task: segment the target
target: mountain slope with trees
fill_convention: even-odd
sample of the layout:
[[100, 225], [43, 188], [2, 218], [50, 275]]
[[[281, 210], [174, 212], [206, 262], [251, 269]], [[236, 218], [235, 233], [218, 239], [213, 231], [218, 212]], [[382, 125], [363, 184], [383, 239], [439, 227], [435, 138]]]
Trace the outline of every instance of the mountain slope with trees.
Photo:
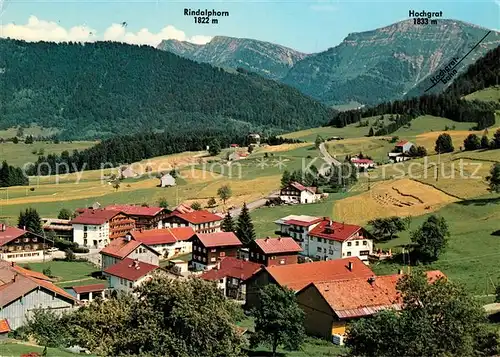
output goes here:
[[21, 125], [26, 126], [35, 123], [41, 126], [62, 129], [61, 138], [70, 139], [99, 138], [144, 131], [175, 131], [180, 123], [195, 129], [224, 127], [230, 124], [246, 135], [250, 130], [273, 131], [295, 130], [320, 125], [326, 122], [331, 115], [331, 110], [294, 89], [251, 73], [229, 73], [224, 70], [182, 58], [171, 53], [146, 46], [136, 46], [110, 42], [81, 43], [29, 43], [22, 41], [5, 39], [0, 41], [0, 74], [2, 81], [0, 88], [1, 115], [0, 129]]

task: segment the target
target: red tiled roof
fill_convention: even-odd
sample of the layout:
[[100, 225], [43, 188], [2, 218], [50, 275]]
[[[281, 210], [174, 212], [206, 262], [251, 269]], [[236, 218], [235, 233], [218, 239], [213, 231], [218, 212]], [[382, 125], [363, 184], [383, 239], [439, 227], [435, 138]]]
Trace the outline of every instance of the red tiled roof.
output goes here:
[[[354, 234], [359, 231], [362, 227], [355, 225], [341, 223], [328, 220], [324, 220], [321, 222], [309, 232], [310, 237], [311, 236], [342, 242], [350, 238]], [[327, 229], [330, 228], [330, 230]]]
[[211, 223], [209, 222], [221, 221], [224, 219], [218, 215], [217, 215], [205, 210], [198, 210], [200, 211], [195, 211], [183, 213], [179, 213], [175, 212], [172, 215], [176, 216], [187, 222], [194, 224]]
[[183, 213], [192, 212], [195, 210], [189, 206], [185, 204], [181, 204], [179, 205], [173, 209], [172, 214], [175, 213]]
[[205, 247], [230, 246], [241, 246], [242, 244], [240, 240], [236, 236], [233, 232], [216, 232], [214, 233], [197, 233], [196, 236], [201, 242]]
[[116, 238], [110, 242], [107, 246], [100, 251], [100, 253], [121, 259], [125, 258], [134, 251], [140, 246], [142, 245], [142, 242], [134, 240], [129, 241], [125, 238]]
[[71, 224], [80, 224], [97, 225], [101, 225], [107, 222], [120, 213], [120, 211], [100, 209], [85, 209], [82, 213], [70, 221]]
[[5, 230], [3, 231], [0, 230], [0, 246], [2, 246], [24, 235], [24, 234], [28, 232], [24, 230], [16, 227], [6, 226], [5, 225]]
[[402, 140], [395, 144], [396, 147], [403, 146], [409, 142], [406, 140]]
[[55, 280], [48, 277], [42, 273], [24, 268], [16, 264], [13, 267], [13, 269], [22, 274], [27, 276], [42, 280], [50, 281], [52, 282]]
[[259, 239], [255, 240], [255, 244], [262, 250], [264, 254], [287, 253], [297, 253], [303, 250], [298, 243], [294, 239], [290, 237], [281, 237], [279, 238], [271, 238]]
[[7, 319], [1, 319], [0, 322], [0, 334], [7, 333], [11, 331], [10, 326]]
[[295, 188], [300, 191], [304, 191], [306, 190], [311, 192], [314, 193], [316, 192], [316, 188], [311, 187], [307, 187], [303, 185], [298, 182], [294, 181], [295, 182], [291, 182], [289, 185]]
[[123, 205], [116, 204], [110, 205], [105, 207], [105, 210], [114, 210], [121, 211], [129, 215], [136, 216], [155, 216], [160, 213], [165, 209], [161, 207], [156, 207], [154, 206], [150, 207], [135, 205]]
[[102, 291], [106, 289], [106, 284], [90, 284], [92, 285], [76, 286], [72, 287], [73, 290], [78, 294], [93, 292], [98, 292]]
[[352, 163], [367, 164], [373, 164], [373, 160], [367, 159], [352, 159], [351, 161]]
[[[264, 268], [276, 282], [282, 286], [286, 286], [291, 289], [296, 291], [300, 290], [312, 282], [331, 280], [337, 280], [353, 278], [367, 278], [374, 275], [373, 271], [357, 257], [351, 257], [347, 258], [327, 261], [320, 261], [308, 263], [270, 266]], [[352, 272], [348, 267], [349, 262], [352, 263]]]
[[237, 278], [242, 280], [246, 280], [262, 267], [260, 264], [248, 261], [242, 260], [232, 257], [224, 257], [220, 262], [219, 268], [214, 268], [200, 275], [200, 278], [207, 280], [218, 280], [227, 277]]
[[321, 218], [317, 218], [317, 219], [307, 222], [309, 221], [303, 221], [295, 219], [291, 219], [284, 222], [284, 223], [288, 225], [292, 225], [299, 226], [308, 227], [312, 225], [321, 221], [323, 219]]
[[150, 230], [138, 231], [131, 231], [132, 238], [147, 245], [172, 244], [178, 241], [183, 241], [187, 240], [192, 237], [195, 233], [192, 227], [173, 227], [175, 228], [154, 229]]
[[160, 267], [155, 265], [135, 260], [129, 258], [125, 258], [119, 262], [107, 268], [104, 273], [121, 278], [131, 281], [136, 281]]

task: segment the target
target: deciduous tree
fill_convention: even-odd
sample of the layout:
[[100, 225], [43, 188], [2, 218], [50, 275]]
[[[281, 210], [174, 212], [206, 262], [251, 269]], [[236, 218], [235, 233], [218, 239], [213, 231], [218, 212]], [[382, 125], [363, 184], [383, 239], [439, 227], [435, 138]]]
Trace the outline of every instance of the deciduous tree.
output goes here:
[[367, 223], [373, 227], [373, 234], [376, 238], [380, 240], [387, 239], [393, 239], [394, 235], [395, 234], [402, 231], [406, 229], [406, 225], [403, 219], [396, 216], [386, 218], [379, 218], [372, 220]]
[[217, 194], [222, 201], [225, 206], [227, 200], [232, 196], [232, 191], [229, 185], [223, 185], [218, 189]]
[[476, 150], [480, 148], [481, 146], [481, 142], [479, 138], [476, 134], [469, 134], [464, 141], [464, 146], [465, 150]]
[[432, 214], [422, 225], [419, 229], [411, 233], [411, 241], [416, 244], [414, 249], [419, 260], [426, 262], [437, 260], [439, 256], [446, 248], [450, 234], [448, 226], [444, 218]]
[[435, 147], [435, 151], [439, 153], [446, 153], [453, 152], [454, 150], [452, 140], [450, 135], [446, 133], [443, 133], [437, 138]]
[[500, 193], [500, 163], [495, 163], [492, 167], [490, 171], [490, 175], [486, 177], [487, 180], [489, 184], [489, 191], [491, 192]]
[[69, 220], [69, 219], [73, 218], [74, 215], [72, 211], [66, 208], [62, 208], [59, 212], [58, 217], [58, 219], [62, 219]]

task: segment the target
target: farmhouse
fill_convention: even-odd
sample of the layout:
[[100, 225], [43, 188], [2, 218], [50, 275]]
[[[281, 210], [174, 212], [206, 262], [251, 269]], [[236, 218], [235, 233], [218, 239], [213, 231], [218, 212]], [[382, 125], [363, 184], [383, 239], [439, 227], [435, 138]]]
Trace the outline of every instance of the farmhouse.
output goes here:
[[123, 166], [119, 168], [120, 172], [120, 179], [131, 178], [137, 177], [140, 175], [134, 171], [131, 166]]
[[160, 177], [160, 184], [159, 186], [163, 188], [164, 187], [168, 187], [175, 186], [176, 184], [176, 179], [170, 174], [165, 174]]
[[220, 232], [220, 225], [223, 217], [205, 210], [200, 210], [198, 211], [194, 211], [182, 213], [175, 211], [165, 219], [165, 227], [175, 228], [176, 227], [191, 227], [198, 233], [209, 233]]
[[[384, 309], [391, 309], [400, 310], [402, 306], [401, 297], [397, 290], [397, 282], [402, 277], [401, 273], [396, 275], [361, 277], [312, 282], [297, 292], [297, 302], [305, 313], [305, 329], [308, 334], [318, 336], [330, 340], [337, 344], [343, 344], [347, 324], [352, 320], [370, 316]], [[439, 271], [426, 272], [430, 282], [438, 278], [445, 276]]]
[[160, 267], [156, 265], [146, 263], [135, 259], [126, 258], [107, 268], [103, 273], [107, 277], [110, 291], [123, 292], [132, 293], [135, 288], [139, 286], [144, 282], [152, 278], [155, 271], [160, 271]]
[[42, 260], [44, 255], [44, 250], [49, 247], [49, 243], [53, 243], [53, 242], [41, 236], [16, 227], [12, 227], [1, 223], [0, 226], [0, 259], [10, 261], [31, 261]]
[[123, 236], [135, 227], [135, 222], [129, 216], [118, 210], [97, 209], [81, 209], [79, 215], [70, 221], [73, 228], [73, 242], [85, 247], [100, 248], [104, 247], [112, 240]]
[[166, 209], [161, 207], [152, 206], [128, 205], [120, 205], [116, 204], [105, 207], [106, 210], [115, 210], [123, 212], [135, 221], [135, 227], [138, 229], [144, 229], [163, 228], [163, 220], [168, 216], [170, 212]]
[[245, 280], [261, 268], [261, 265], [253, 262], [237, 259], [233, 257], [225, 257], [212, 269], [203, 273], [200, 278], [216, 282], [218, 287], [219, 287], [226, 297], [238, 300], [245, 300], [246, 290]]
[[298, 203], [302, 204], [309, 203], [313, 203], [319, 200], [320, 196], [317, 193], [317, 187], [307, 187], [297, 182], [292, 182], [280, 190], [280, 196], [281, 200], [287, 203]]
[[279, 238], [272, 238], [258, 239], [252, 242], [249, 248], [249, 254], [250, 252], [249, 260], [253, 262], [267, 266], [289, 264], [297, 264], [298, 260], [298, 253], [303, 250], [298, 243], [291, 237], [281, 237]]
[[63, 289], [55, 285], [50, 278], [43, 274], [25, 269], [12, 262], [2, 261], [0, 263], [0, 320], [6, 319], [10, 329], [14, 330], [26, 324], [27, 320], [31, 317], [35, 308], [49, 309], [58, 314], [72, 310], [78, 305], [78, 301]]
[[318, 223], [322, 221], [322, 217], [316, 217], [304, 215], [289, 215], [273, 222], [278, 225], [279, 229], [277, 233], [283, 236], [289, 236], [295, 239], [302, 247], [304, 250], [303, 242], [307, 240], [308, 234]]
[[405, 161], [411, 159], [411, 158], [408, 154], [410, 150], [414, 145], [414, 144], [408, 141], [404, 140], [397, 142], [393, 150], [388, 154], [389, 160], [393, 162], [393, 163]]
[[191, 253], [192, 249], [192, 243], [188, 240], [196, 234], [192, 227], [177, 227], [175, 228], [166, 228], [160, 229], [132, 231], [130, 234], [133, 240], [138, 241], [152, 248], [161, 254], [161, 258], [168, 259], [178, 255]]
[[214, 268], [220, 260], [226, 257], [232, 257], [236, 258], [238, 255], [238, 251], [242, 244], [233, 232], [218, 232], [216, 233], [198, 233], [191, 238], [192, 246], [192, 258], [191, 265], [196, 270], [208, 270]]
[[73, 228], [70, 222], [70, 220], [62, 219], [46, 218], [42, 218], [42, 228], [45, 233], [53, 232], [57, 238], [63, 239], [65, 240], [72, 241], [73, 237]]
[[159, 265], [159, 257], [160, 253], [140, 241], [132, 240], [130, 236], [126, 236], [125, 238], [119, 238], [114, 240], [100, 251], [101, 257], [101, 270], [104, 271], [111, 266], [126, 258], [139, 260], [143, 262], [155, 265]]
[[324, 217], [322, 221], [313, 228], [308, 234], [308, 238], [303, 243], [305, 254], [320, 260], [328, 260], [337, 259], [354, 256], [358, 257], [367, 264], [368, 262], [368, 257], [373, 251], [373, 240], [369, 238], [368, 233], [365, 229], [358, 225], [346, 224], [332, 221], [329, 217]]
[[375, 163], [372, 161], [374, 160], [366, 159], [353, 158], [350, 160], [353, 165], [360, 170], [366, 170], [375, 168]]
[[259, 296], [259, 292], [262, 287], [269, 284], [276, 284], [280, 286], [285, 286], [295, 291], [299, 291], [312, 282], [331, 280], [355, 278], [368, 278], [375, 275], [372, 270], [357, 257], [347, 258], [328, 261], [322, 261], [298, 264], [278, 265], [262, 268], [250, 277], [246, 282], [247, 289], [246, 300], [246, 308], [252, 308], [258, 306]]

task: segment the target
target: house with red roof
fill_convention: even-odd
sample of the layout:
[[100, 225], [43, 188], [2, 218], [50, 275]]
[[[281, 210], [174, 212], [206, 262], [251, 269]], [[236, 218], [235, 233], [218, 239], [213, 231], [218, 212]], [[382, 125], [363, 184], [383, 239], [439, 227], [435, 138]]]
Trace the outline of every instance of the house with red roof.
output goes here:
[[297, 264], [298, 260], [298, 253], [302, 251], [301, 246], [291, 237], [268, 238], [262, 239], [257, 239], [250, 244], [249, 251], [249, 260], [256, 263], [267, 266], [276, 265], [293, 264]]
[[44, 250], [53, 245], [52, 241], [29, 231], [0, 223], [0, 259], [10, 261], [22, 262], [31, 261], [42, 261], [44, 257]]
[[336, 280], [356, 278], [368, 278], [375, 275], [373, 271], [357, 257], [341, 259], [327, 261], [319, 261], [299, 264], [275, 265], [267, 267], [263, 267], [249, 278], [246, 282], [247, 289], [246, 300], [246, 308], [256, 307], [259, 302], [259, 292], [262, 287], [269, 284], [274, 284], [291, 289], [295, 291], [299, 291], [312, 282], [328, 280]]
[[304, 251], [304, 247], [302, 246], [303, 242], [307, 240], [309, 232], [324, 218], [304, 215], [290, 215], [274, 221], [275, 224], [278, 225], [278, 229], [276, 233], [282, 236], [287, 236], [291, 237], [299, 243]]
[[84, 209], [76, 210], [79, 214], [69, 222], [73, 228], [73, 242], [77, 243], [81, 246], [93, 248], [101, 248], [105, 246], [111, 241], [117, 238], [125, 236], [127, 232], [135, 228], [135, 221], [126, 214], [118, 210], [108, 210], [100, 209]]
[[350, 160], [353, 165], [361, 171], [362, 170], [366, 171], [366, 170], [375, 168], [375, 164], [373, 160], [364, 158], [363, 159], [359, 158], [351, 158], [351, 160]]
[[212, 269], [207, 271], [200, 275], [200, 278], [205, 280], [214, 281], [226, 297], [237, 300], [245, 300], [246, 292], [246, 286], [245, 281], [261, 268], [260, 264], [245, 260], [238, 259], [233, 257], [225, 257]]
[[408, 155], [411, 148], [411, 147], [415, 146], [414, 144], [406, 140], [402, 140], [396, 143], [394, 148], [388, 155], [389, 160], [394, 163], [404, 161], [411, 159], [411, 155]]
[[70, 294], [63, 289], [55, 285], [52, 279], [43, 274], [25, 269], [12, 262], [8, 262], [4, 260], [0, 260], [0, 320], [6, 320], [10, 329], [14, 330], [26, 324], [33, 312], [35, 308], [49, 309], [57, 313], [61, 313], [70, 311], [79, 305], [79, 302]]
[[135, 221], [135, 228], [140, 229], [146, 229], [163, 228], [164, 224], [163, 223], [164, 219], [169, 216], [170, 212], [168, 209], [160, 207], [154, 206], [130, 205], [114, 204], [105, 207], [105, 210], [110, 210], [121, 211], [127, 215]]
[[151, 247], [139, 241], [132, 239], [131, 235], [128, 235], [124, 238], [118, 238], [109, 243], [109, 244], [100, 251], [101, 257], [101, 270], [104, 271], [109, 267], [127, 258], [132, 259], [136, 259], [143, 262], [155, 265], [159, 265], [159, 259], [160, 253]]
[[[383, 276], [355, 277], [343, 279], [337, 279], [311, 282], [296, 293], [298, 303], [305, 314], [305, 324], [306, 333], [327, 339], [337, 344], [343, 344], [343, 337], [345, 336], [347, 324], [353, 320], [371, 316], [380, 311], [386, 309], [401, 310], [403, 306], [401, 296], [397, 289], [397, 284], [402, 274]], [[445, 278], [444, 274], [439, 271], [429, 271], [427, 276], [430, 283], [441, 277]]]
[[298, 182], [294, 181], [282, 188], [279, 195], [281, 200], [287, 203], [296, 204], [301, 203], [299, 204], [314, 203], [320, 199], [321, 195], [317, 194], [317, 187], [307, 187]]
[[332, 221], [329, 217], [324, 217], [308, 234], [307, 239], [303, 242], [303, 246], [305, 255], [321, 260], [330, 260], [356, 256], [366, 263], [368, 263], [368, 257], [373, 251], [373, 241], [366, 230], [361, 226]]
[[141, 242], [151, 248], [160, 253], [160, 259], [169, 259], [178, 255], [187, 254], [192, 252], [192, 243], [189, 239], [195, 235], [196, 233], [192, 227], [178, 227], [174, 228], [169, 228], [146, 230], [138, 230], [130, 232], [130, 234], [133, 240]]
[[221, 231], [220, 226], [223, 219], [220, 215], [204, 210], [185, 211], [182, 213], [175, 209], [164, 221], [164, 227], [168, 227], [172, 228], [179, 227], [191, 227], [198, 233], [212, 233]]
[[103, 272], [108, 280], [108, 286], [111, 291], [132, 293], [134, 289], [146, 281], [153, 278], [154, 273], [160, 274], [165, 273], [159, 266], [143, 262], [136, 259], [126, 258], [109, 267]]
[[243, 245], [233, 232], [217, 232], [213, 233], [196, 233], [190, 240], [192, 243], [192, 256], [191, 265], [194, 270], [208, 270], [213, 268], [217, 265], [219, 261], [226, 257], [237, 257], [239, 250]]

